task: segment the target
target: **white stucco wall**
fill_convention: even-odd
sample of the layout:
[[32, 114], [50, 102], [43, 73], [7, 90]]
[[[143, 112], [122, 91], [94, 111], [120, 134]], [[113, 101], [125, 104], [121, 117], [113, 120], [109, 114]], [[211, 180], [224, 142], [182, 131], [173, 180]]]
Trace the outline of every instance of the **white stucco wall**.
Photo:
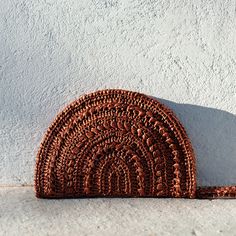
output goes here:
[[142, 92], [160, 99], [174, 110], [185, 126], [196, 151], [199, 176], [199, 184], [231, 184], [236, 183], [236, 20], [236, 1], [216, 0], [212, 1], [184, 0], [167, 1], [145, 0], [130, 1], [126, 0], [36, 0], [0, 0], [0, 145], [0, 185], [13, 185], [32, 184], [36, 154], [43, 134], [57, 113], [69, 102], [85, 93], [105, 88], [122, 88]]

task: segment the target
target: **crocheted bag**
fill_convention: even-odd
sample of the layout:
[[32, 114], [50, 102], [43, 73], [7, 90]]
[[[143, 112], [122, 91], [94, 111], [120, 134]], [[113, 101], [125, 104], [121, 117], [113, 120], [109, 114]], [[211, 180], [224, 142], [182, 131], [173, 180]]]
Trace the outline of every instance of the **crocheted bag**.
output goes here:
[[122, 90], [102, 90], [83, 96], [66, 107], [56, 118], [48, 130], [41, 144], [37, 157], [35, 172], [35, 189], [37, 197], [46, 198], [91, 197], [166, 197], [199, 198], [232, 197], [236, 197], [236, 186], [216, 187], [196, 187], [196, 166], [193, 148], [184, 128], [173, 112], [158, 101], [140, 93]]

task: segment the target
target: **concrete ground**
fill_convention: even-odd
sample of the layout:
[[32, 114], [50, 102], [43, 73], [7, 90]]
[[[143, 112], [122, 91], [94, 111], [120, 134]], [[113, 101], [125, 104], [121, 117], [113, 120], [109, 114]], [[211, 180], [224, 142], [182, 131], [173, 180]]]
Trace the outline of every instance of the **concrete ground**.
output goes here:
[[147, 199], [149, 198], [137, 199], [132, 198], [128, 199], [115, 198], [117, 199], [77, 199], [55, 200], [37, 199], [34, 195], [33, 187], [0, 187], [0, 235], [81, 235], [150, 235], [217, 235], [236, 235], [236, 200], [199, 200], [177, 199]]

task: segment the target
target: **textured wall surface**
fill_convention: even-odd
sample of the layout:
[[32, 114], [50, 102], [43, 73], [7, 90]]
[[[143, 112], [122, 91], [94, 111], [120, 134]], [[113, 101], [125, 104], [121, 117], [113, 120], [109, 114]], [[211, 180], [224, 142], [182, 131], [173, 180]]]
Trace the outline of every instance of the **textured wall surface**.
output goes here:
[[69, 102], [85, 93], [105, 88], [122, 88], [142, 92], [158, 98], [174, 110], [185, 126], [194, 146], [197, 158], [199, 184], [231, 184], [236, 183], [236, 35], [236, 1], [218, 0], [211, 1], [157, 0], [137, 0], [133, 1], [121, 0], [33, 0], [0, 0], [1, 5], [0, 10], [0, 185], [13, 185], [32, 184], [36, 154], [43, 134], [57, 113]]

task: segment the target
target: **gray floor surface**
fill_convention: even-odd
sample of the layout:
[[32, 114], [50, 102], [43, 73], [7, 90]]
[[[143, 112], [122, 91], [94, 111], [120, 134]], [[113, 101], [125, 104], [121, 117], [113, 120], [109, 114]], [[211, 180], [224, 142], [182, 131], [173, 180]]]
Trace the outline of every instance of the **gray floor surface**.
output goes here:
[[103, 235], [182, 235], [236, 235], [236, 200], [204, 200], [172, 199], [128, 198], [80, 199], [50, 200], [35, 198], [33, 187], [0, 187], [0, 235]]

